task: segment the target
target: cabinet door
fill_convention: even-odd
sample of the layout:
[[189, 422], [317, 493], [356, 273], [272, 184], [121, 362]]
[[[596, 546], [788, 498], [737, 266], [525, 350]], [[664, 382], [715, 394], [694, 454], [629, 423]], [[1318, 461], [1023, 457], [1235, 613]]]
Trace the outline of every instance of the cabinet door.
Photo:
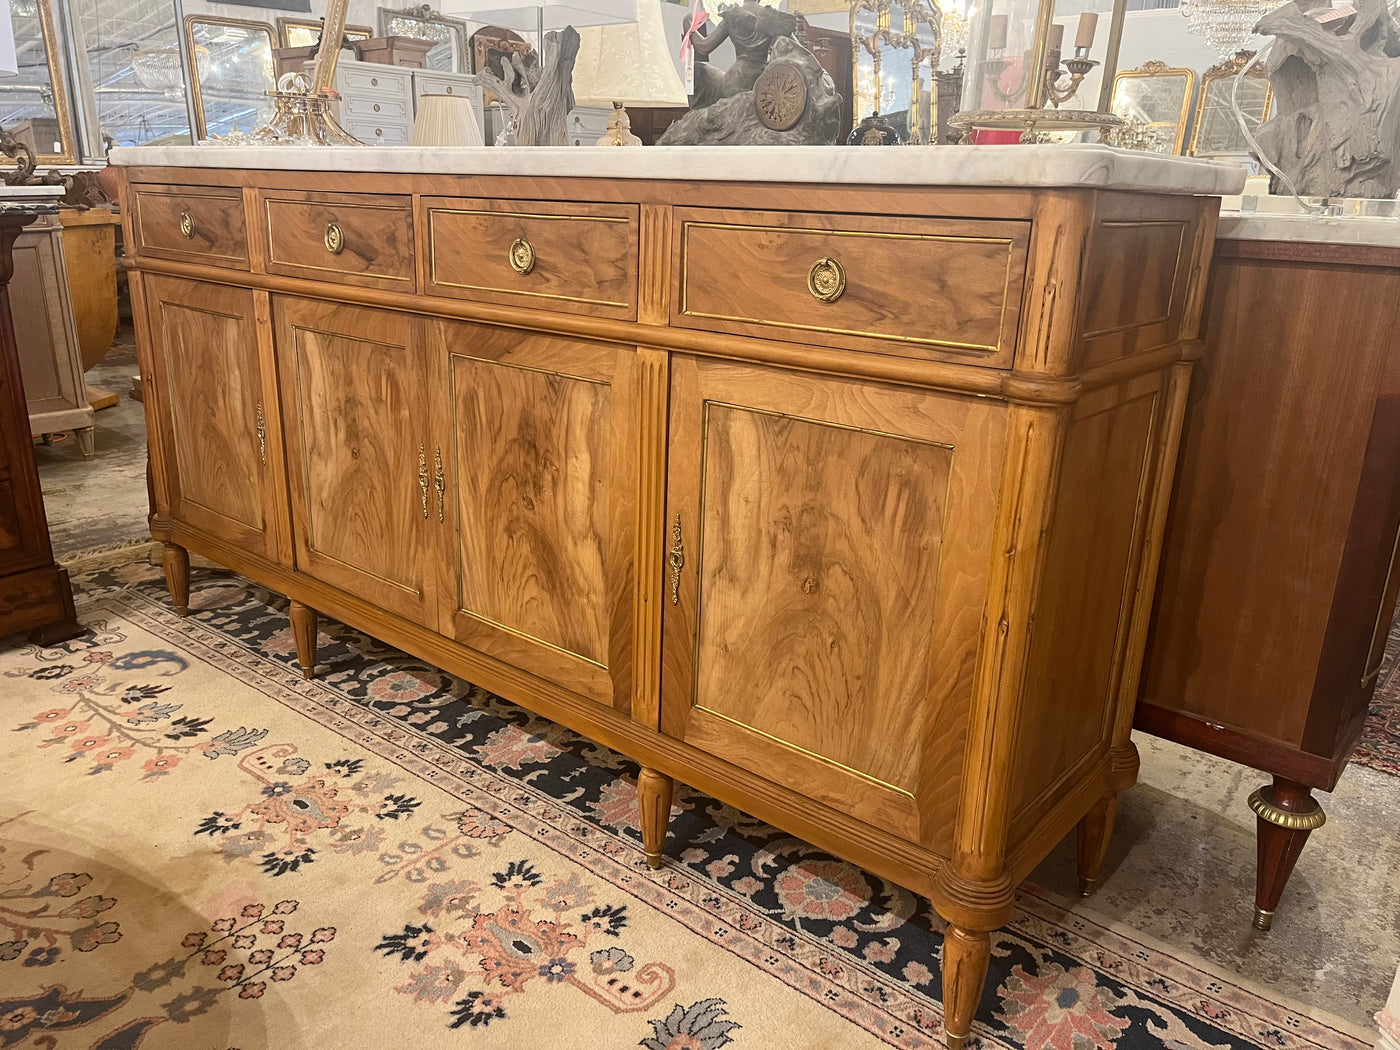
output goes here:
[[664, 601], [662, 730], [718, 757], [925, 845], [945, 844], [951, 836], [989, 565], [989, 545], [1005, 442], [1005, 407], [1001, 402], [679, 356], [672, 363], [666, 546], [671, 567]]
[[636, 415], [632, 384], [634, 353], [615, 346], [459, 323], [435, 323], [433, 347], [446, 487], [445, 561], [452, 587], [441, 596], [440, 630], [461, 642], [609, 706], [630, 709], [632, 632], [632, 548], [635, 531]]
[[294, 549], [297, 569], [389, 611], [430, 627], [436, 626], [430, 508], [433, 478], [428, 432], [428, 395], [421, 321], [402, 313], [280, 297], [274, 308], [286, 435]]
[[275, 464], [275, 388], [271, 380], [269, 334], [259, 326], [252, 290], [151, 275], [145, 282], [152, 341], [152, 363], [172, 518], [245, 550], [267, 557], [277, 558], [277, 506], [282, 490]]

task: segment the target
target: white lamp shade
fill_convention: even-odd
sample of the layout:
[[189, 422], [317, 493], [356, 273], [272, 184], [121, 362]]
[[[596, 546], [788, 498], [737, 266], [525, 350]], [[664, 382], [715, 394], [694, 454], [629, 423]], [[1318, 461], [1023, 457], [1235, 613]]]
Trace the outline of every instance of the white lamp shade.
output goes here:
[[417, 146], [442, 146], [447, 147], [484, 146], [484, 138], [476, 120], [472, 101], [466, 96], [442, 94], [424, 94], [418, 101], [418, 109], [412, 131], [411, 144]]
[[0, 77], [11, 77], [18, 75], [18, 68], [12, 21], [8, 1], [3, 4], [3, 14], [0, 18]]
[[615, 102], [638, 107], [686, 107], [688, 100], [684, 84], [671, 58], [658, 0], [636, 0], [637, 21], [623, 25], [612, 25], [579, 30], [580, 46], [573, 73], [573, 88], [577, 106], [604, 107]]
[[525, 32], [535, 32], [542, 27], [545, 32], [559, 30], [567, 26], [580, 27], [633, 22], [636, 17], [637, 0], [564, 0], [558, 3], [551, 0], [482, 0], [489, 8], [462, 11], [459, 15], [473, 22], [494, 25]]

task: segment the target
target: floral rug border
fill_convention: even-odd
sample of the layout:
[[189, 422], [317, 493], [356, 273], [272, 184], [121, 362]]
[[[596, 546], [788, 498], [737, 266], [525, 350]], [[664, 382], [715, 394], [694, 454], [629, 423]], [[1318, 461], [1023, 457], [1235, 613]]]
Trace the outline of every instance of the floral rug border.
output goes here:
[[[912, 1048], [941, 1047], [941, 1004], [936, 998], [919, 994], [860, 959], [807, 932], [784, 925], [740, 895], [674, 860], [657, 873], [645, 867], [639, 839], [583, 820], [577, 812], [526, 783], [488, 769], [435, 738], [338, 694], [333, 686], [300, 678], [299, 671], [191, 619], [183, 619], [135, 589], [119, 587], [91, 593], [80, 603], [87, 618], [106, 605], [273, 699], [469, 804], [486, 811], [660, 911], [671, 915], [697, 934], [761, 968], [871, 1033]], [[1024, 886], [1017, 896], [1018, 913], [995, 940], [1018, 936], [1047, 944], [1149, 998], [1199, 1018], [1258, 1047], [1333, 1050], [1369, 1050], [1369, 1045], [1308, 1013], [1268, 999], [1240, 984], [1066, 909], [1035, 888]], [[1004, 1042], [979, 1025], [980, 1046], [1014, 1049], [1015, 1044]]]

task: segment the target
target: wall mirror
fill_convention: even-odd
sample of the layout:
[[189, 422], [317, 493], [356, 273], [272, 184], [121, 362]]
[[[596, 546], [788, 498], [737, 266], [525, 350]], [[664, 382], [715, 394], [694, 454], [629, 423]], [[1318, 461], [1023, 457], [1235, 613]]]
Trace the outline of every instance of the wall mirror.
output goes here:
[[[276, 25], [280, 47], [306, 47], [318, 45], [321, 36], [323, 19], [299, 19], [282, 17], [277, 19]], [[343, 36], [353, 41], [373, 38], [372, 27], [346, 24]]]
[[1134, 70], [1120, 72], [1115, 76], [1112, 109], [1114, 113], [1144, 126], [1155, 142], [1157, 152], [1168, 154], [1182, 154], [1187, 143], [1188, 122], [1196, 81], [1195, 71], [1185, 67], [1168, 67], [1163, 62], [1153, 60]]
[[196, 63], [196, 75], [190, 77], [194, 95], [197, 141], [213, 135], [225, 135], [235, 129], [250, 132], [271, 116], [273, 105], [267, 93], [275, 88], [273, 29], [268, 23], [191, 14], [185, 18], [185, 33], [188, 50]]
[[[1231, 101], [1235, 77], [1252, 56], [1253, 52], [1239, 52], [1235, 57], [1213, 66], [1205, 73], [1191, 137], [1190, 155], [1201, 157], [1250, 153], [1249, 146], [1239, 127]], [[1240, 110], [1252, 135], [1268, 117], [1273, 107], [1272, 85], [1257, 64], [1239, 85], [1237, 95]]]
[[931, 93], [933, 69], [937, 62], [941, 44], [940, 27], [941, 14], [934, 0], [854, 0], [850, 9], [850, 31], [853, 61], [853, 118], [858, 122], [870, 113], [881, 113], [911, 141], [926, 141], [928, 129], [921, 126], [919, 107], [914, 104], [921, 94]]
[[34, 152], [38, 164], [72, 164], [77, 160], [64, 69], [63, 53], [56, 27], [53, 0], [10, 0], [9, 6], [15, 40], [18, 75], [0, 81], [0, 125]]
[[436, 42], [436, 46], [429, 51], [426, 58], [427, 68], [435, 71], [465, 73], [470, 71], [467, 44], [467, 26], [464, 20], [444, 16], [426, 4], [416, 7], [398, 10], [385, 8], [378, 8], [378, 33], [380, 37], [400, 36]]

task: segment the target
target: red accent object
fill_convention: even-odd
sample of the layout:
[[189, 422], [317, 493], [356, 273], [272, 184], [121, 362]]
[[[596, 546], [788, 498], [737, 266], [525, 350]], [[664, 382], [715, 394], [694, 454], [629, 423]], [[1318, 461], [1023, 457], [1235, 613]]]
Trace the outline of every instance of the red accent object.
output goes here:
[[972, 143], [978, 145], [1001, 144], [1019, 144], [1022, 132], [1012, 129], [1008, 130], [988, 129], [972, 129]]

